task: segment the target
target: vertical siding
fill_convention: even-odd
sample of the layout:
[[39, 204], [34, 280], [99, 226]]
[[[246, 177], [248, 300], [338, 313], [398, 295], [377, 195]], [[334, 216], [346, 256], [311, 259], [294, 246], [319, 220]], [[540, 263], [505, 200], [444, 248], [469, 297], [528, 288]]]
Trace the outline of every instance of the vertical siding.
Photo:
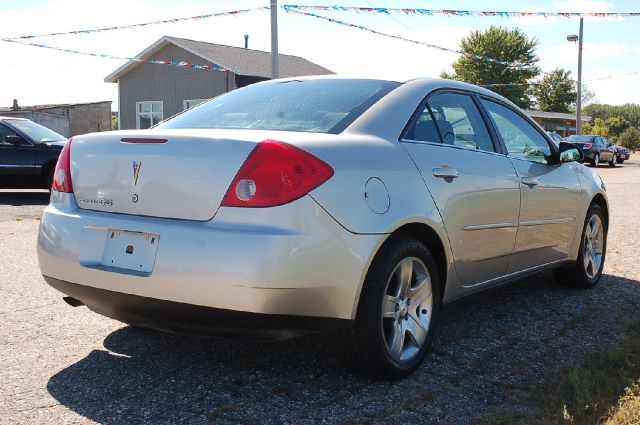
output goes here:
[[[136, 129], [136, 102], [147, 101], [163, 101], [164, 115], [165, 119], [183, 110], [183, 100], [212, 98], [234, 88], [235, 77], [232, 73], [205, 70], [164, 65], [157, 65], [142, 63], [119, 79], [119, 96], [121, 129]], [[154, 55], [150, 59], [187, 61], [196, 64], [215, 65], [174, 45], [169, 44]]]

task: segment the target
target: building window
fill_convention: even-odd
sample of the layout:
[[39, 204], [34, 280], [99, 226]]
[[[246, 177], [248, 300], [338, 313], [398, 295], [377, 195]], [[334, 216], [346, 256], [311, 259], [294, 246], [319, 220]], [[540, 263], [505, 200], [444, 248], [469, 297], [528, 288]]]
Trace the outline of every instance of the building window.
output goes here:
[[186, 110], [191, 108], [209, 99], [192, 99], [190, 100], [184, 100], [183, 103], [183, 110]]
[[136, 128], [141, 129], [147, 129], [157, 124], [163, 120], [163, 101], [148, 101], [146, 102], [136, 102]]

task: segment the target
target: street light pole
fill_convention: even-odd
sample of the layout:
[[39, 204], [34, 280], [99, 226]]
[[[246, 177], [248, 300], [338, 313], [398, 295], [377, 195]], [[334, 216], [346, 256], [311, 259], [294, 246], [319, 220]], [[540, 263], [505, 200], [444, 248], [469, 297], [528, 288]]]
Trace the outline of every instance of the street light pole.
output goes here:
[[580, 18], [579, 34], [578, 39], [579, 48], [578, 57], [578, 79], [576, 109], [576, 133], [581, 135], [582, 124], [581, 122], [582, 114], [581, 110], [582, 106], [582, 98], [581, 100], [582, 92], [582, 60], [583, 38], [583, 18]]
[[277, 12], [278, 8], [277, 4], [277, 0], [270, 0], [271, 20], [271, 75], [273, 79], [278, 78], [279, 74], [278, 51], [278, 42], [277, 19]]

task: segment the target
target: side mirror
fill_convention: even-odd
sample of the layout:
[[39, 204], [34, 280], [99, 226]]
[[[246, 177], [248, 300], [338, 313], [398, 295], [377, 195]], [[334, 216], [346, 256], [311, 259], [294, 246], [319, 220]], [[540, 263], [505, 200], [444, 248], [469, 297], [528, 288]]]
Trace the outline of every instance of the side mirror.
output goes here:
[[585, 159], [581, 149], [575, 145], [568, 142], [562, 141], [559, 145], [559, 163], [572, 162], [581, 162]]
[[4, 139], [6, 143], [16, 146], [22, 145], [24, 142], [23, 138], [17, 135], [6, 135]]

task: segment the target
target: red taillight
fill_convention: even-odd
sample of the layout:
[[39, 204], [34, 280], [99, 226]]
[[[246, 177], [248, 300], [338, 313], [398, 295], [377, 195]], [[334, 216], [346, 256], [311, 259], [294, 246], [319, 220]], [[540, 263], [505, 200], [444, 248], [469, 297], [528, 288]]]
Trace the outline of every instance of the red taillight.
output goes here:
[[334, 173], [333, 169], [322, 160], [303, 150], [285, 143], [271, 140], [265, 140], [258, 144], [248, 157], [231, 184], [222, 202], [221, 206], [234, 207], [271, 207], [285, 204], [293, 201], [305, 195], [329, 179]]
[[592, 146], [592, 144], [590, 143], [586, 143], [583, 145], [584, 149], [590, 149]]
[[52, 190], [60, 192], [72, 193], [73, 189], [70, 166], [70, 152], [72, 139], [69, 139], [63, 148], [59, 156], [54, 173], [52, 185]]

